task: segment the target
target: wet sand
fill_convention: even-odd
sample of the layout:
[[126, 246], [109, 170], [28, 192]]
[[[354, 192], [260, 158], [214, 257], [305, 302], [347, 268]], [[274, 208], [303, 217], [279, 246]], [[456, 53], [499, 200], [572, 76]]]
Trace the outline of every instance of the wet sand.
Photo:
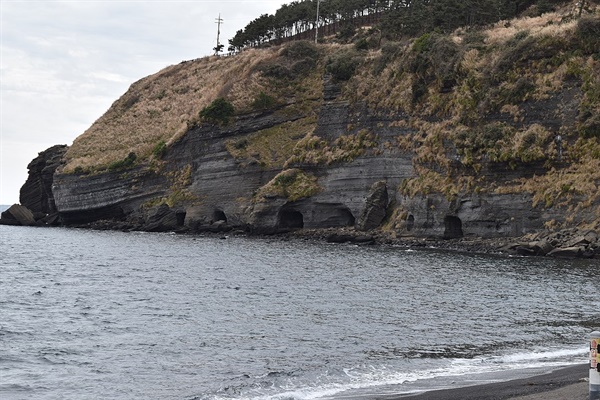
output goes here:
[[589, 364], [582, 364], [559, 369], [550, 373], [527, 378], [495, 383], [452, 389], [427, 392], [415, 395], [399, 396], [382, 396], [377, 399], [394, 400], [503, 400], [507, 399], [524, 400], [589, 400], [589, 383], [583, 380], [589, 377]]

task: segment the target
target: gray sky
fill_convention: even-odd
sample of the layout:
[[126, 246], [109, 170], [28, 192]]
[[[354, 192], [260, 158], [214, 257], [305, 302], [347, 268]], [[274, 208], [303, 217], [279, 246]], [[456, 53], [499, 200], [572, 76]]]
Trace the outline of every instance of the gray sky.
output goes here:
[[132, 83], [169, 65], [209, 55], [216, 44], [217, 18], [220, 13], [225, 22], [221, 28], [221, 43], [228, 47], [228, 39], [254, 19], [265, 13], [273, 14], [286, 0], [223, 0], [219, 1], [205, 0], [180, 1], [176, 0], [89, 0], [67, 1], [39, 0], [0, 0], [1, 33], [0, 86], [1, 103], [0, 126], [0, 204], [19, 203], [19, 190], [27, 177], [27, 164], [40, 152], [55, 144], [70, 144], [110, 107], [128, 88]]

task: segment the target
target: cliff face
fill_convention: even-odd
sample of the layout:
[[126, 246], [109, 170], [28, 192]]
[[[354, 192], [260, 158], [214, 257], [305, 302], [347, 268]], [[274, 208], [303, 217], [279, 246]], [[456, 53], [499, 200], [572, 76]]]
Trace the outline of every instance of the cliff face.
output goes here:
[[20, 200], [21, 204], [33, 212], [38, 213], [52, 214], [57, 212], [52, 186], [54, 173], [62, 162], [62, 158], [67, 150], [67, 145], [56, 145], [42, 152], [33, 160], [28, 165], [29, 174], [27, 180], [20, 190]]
[[[594, 57], [596, 44], [584, 51], [574, 23], [565, 24], [559, 34], [542, 31], [549, 21], [539, 21], [540, 34], [518, 34], [498, 44], [498, 28], [491, 29], [487, 41], [464, 32], [454, 38], [427, 35], [406, 46], [394, 42], [363, 53], [350, 46], [315, 46], [307, 42], [293, 43], [280, 49], [253, 50], [228, 60], [198, 60], [168, 68], [133, 85], [89, 131], [82, 135], [62, 158], [64, 165], [55, 171], [50, 192], [48, 169], [43, 178], [30, 177], [21, 202], [39, 208], [53, 201], [65, 225], [110, 220], [125, 228], [156, 230], [226, 231], [236, 227], [263, 234], [302, 228], [356, 227], [359, 231], [380, 228], [401, 236], [452, 238], [466, 236], [489, 237], [519, 236], [549, 228], [583, 223], [594, 225], [598, 220], [600, 171], [597, 114], [600, 109], [600, 62]], [[228, 120], [200, 119], [212, 99], [227, 98], [237, 112]], [[119, 138], [131, 130], [139, 132], [135, 147], [123, 144]], [[217, 81], [219, 91], [209, 86]], [[199, 78], [213, 75], [213, 81]]]
[[[362, 105], [358, 109], [335, 97], [331, 97], [322, 104], [313, 134], [332, 142], [345, 135], [366, 131], [378, 131], [377, 144], [351, 161], [319, 164], [300, 161], [290, 164], [317, 178], [319, 190], [310, 197], [291, 200], [284, 195], [275, 194], [257, 198], [256, 193], [282, 171], [281, 167], [265, 168], [258, 159], [234, 158], [227, 149], [231, 141], [244, 142], [252, 135], [307, 117], [301, 113], [283, 116], [271, 111], [239, 117], [233, 125], [222, 127], [206, 124], [194, 127], [167, 151], [160, 171], [140, 167], [121, 171], [90, 175], [56, 174], [53, 187], [54, 197], [64, 223], [69, 224], [108, 219], [127, 221], [142, 228], [148, 222], [154, 206], [153, 199], [163, 199], [156, 204], [165, 203], [174, 192], [185, 191], [184, 201], [171, 205], [174, 212], [185, 213], [179, 225], [194, 230], [219, 230], [242, 226], [258, 233], [271, 233], [297, 228], [353, 227], [361, 215], [368, 212], [368, 197], [373, 185], [382, 181], [390, 197], [382, 211], [384, 215], [402, 209], [402, 215], [387, 216], [397, 225], [390, 227], [399, 234], [450, 238], [466, 236], [490, 237], [517, 236], [543, 229], [545, 221], [564, 219], [564, 211], [558, 208], [546, 210], [532, 205], [532, 196], [525, 193], [463, 193], [451, 199], [440, 193], [421, 194], [410, 197], [400, 191], [403, 181], [419, 177], [413, 163], [414, 153], [384, 145], [410, 133], [406, 128], [394, 126], [398, 116], [377, 114]], [[534, 175], [538, 170], [535, 165], [513, 169], [503, 164], [488, 166], [486, 180], [497, 182], [508, 181], [514, 178]], [[532, 105], [528, 117], [536, 121], [544, 120], [544, 113], [555, 113], [554, 109]]]
[[55, 201], [63, 223], [68, 224], [77, 224], [93, 222], [98, 220], [125, 219], [128, 215], [134, 218], [144, 201], [164, 194], [166, 190], [166, 178], [157, 175], [152, 171], [141, 168], [137, 168], [122, 172], [116, 172], [85, 176], [77, 174], [55, 174], [52, 189]]

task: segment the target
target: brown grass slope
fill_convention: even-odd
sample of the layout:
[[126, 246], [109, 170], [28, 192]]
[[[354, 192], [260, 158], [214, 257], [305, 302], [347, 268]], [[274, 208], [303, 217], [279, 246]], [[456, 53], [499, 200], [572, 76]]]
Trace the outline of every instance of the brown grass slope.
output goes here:
[[66, 155], [67, 162], [64, 172], [72, 172], [79, 168], [85, 170], [101, 170], [116, 161], [124, 159], [130, 152], [134, 152], [140, 161], [148, 159], [156, 145], [163, 141], [168, 145], [175, 141], [188, 130], [190, 126], [198, 122], [199, 112], [217, 98], [226, 96], [232, 99], [237, 109], [247, 108], [252, 100], [252, 95], [259, 92], [264, 85], [259, 74], [253, 73], [258, 65], [276, 57], [276, 50], [246, 51], [234, 58], [208, 57], [168, 67], [133, 84], [128, 91], [111, 106], [108, 111], [80, 136], [73, 143]]

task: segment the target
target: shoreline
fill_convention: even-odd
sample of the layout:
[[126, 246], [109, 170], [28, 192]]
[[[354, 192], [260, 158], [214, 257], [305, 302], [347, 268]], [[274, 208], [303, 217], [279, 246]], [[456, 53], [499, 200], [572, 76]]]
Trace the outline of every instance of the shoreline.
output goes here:
[[[583, 245], [569, 248], [567, 253], [557, 255], [533, 253], [529, 251], [523, 252], [519, 250], [529, 246], [538, 247], [538, 243], [544, 242], [543, 238], [549, 232], [542, 232], [535, 234], [530, 234], [520, 237], [488, 237], [466, 236], [459, 238], [446, 239], [433, 236], [424, 237], [414, 236], [397, 236], [389, 232], [378, 229], [363, 232], [350, 228], [289, 229], [270, 233], [257, 233], [247, 229], [237, 228], [231, 228], [219, 230], [207, 230], [195, 231], [185, 228], [177, 230], [155, 231], [149, 231], [113, 221], [98, 221], [94, 223], [70, 225], [44, 226], [34, 226], [34, 228], [58, 228], [77, 229], [97, 231], [165, 233], [196, 237], [216, 237], [222, 239], [226, 239], [230, 237], [240, 237], [286, 241], [292, 240], [311, 241], [318, 243], [345, 244], [364, 246], [392, 246], [415, 250], [433, 250], [506, 257], [519, 257], [580, 260], [588, 260], [596, 262], [600, 259], [600, 233], [593, 252], [583, 252]], [[579, 232], [577, 228], [573, 228], [569, 234], [562, 234], [566, 237], [570, 237]], [[577, 240], [583, 239], [579, 236]]]
[[455, 388], [429, 391], [417, 394], [399, 395], [384, 395], [371, 397], [371, 400], [494, 400], [512, 399], [517, 400], [587, 400], [589, 396], [589, 383], [585, 380], [589, 375], [589, 364], [579, 364], [554, 370], [546, 374], [538, 375], [527, 378]]

